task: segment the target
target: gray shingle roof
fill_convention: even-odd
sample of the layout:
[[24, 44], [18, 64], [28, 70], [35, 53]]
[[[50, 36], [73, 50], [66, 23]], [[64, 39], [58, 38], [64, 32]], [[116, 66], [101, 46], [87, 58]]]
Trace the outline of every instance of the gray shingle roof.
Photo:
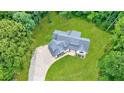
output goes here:
[[49, 43], [48, 47], [50, 51], [51, 49], [51, 53], [54, 57], [55, 56], [59, 54], [65, 50], [67, 49], [67, 48], [64, 43], [63, 41], [58, 41], [54, 39]]
[[81, 38], [80, 35], [81, 37], [81, 32], [76, 31], [72, 30], [74, 31], [69, 31], [65, 32], [63, 31], [55, 30], [53, 33], [53, 39], [49, 44], [48, 46], [50, 51], [53, 56], [55, 56], [59, 54], [67, 49], [69, 49], [73, 50], [78, 51], [78, 50], [88, 52], [89, 44], [90, 44], [90, 40], [86, 38]]
[[90, 40], [86, 38], [82, 38], [81, 43], [80, 41], [81, 45], [80, 49], [82, 49], [82, 51], [88, 52], [90, 41]]
[[74, 30], [70, 31], [70, 34], [69, 35], [73, 37], [80, 37], [81, 36], [81, 32], [78, 32]]

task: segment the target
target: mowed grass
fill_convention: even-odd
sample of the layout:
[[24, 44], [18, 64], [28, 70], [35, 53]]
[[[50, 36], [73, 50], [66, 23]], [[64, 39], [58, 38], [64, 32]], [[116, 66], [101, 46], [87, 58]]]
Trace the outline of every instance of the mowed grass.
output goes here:
[[94, 24], [90, 23], [87, 22], [79, 18], [77, 18], [67, 19], [53, 12], [51, 12], [46, 17], [42, 19], [39, 25], [34, 29], [33, 33], [34, 41], [33, 45], [34, 49], [39, 46], [44, 45], [49, 43], [52, 38], [52, 33], [55, 29], [64, 31], [71, 30], [76, 30], [82, 32], [82, 37], [89, 38], [91, 41], [89, 51], [87, 57], [84, 59], [80, 59], [79, 57], [75, 56], [76, 57], [68, 56], [67, 56], [61, 59], [53, 64], [48, 71], [46, 78], [46, 80], [97, 80], [98, 76], [98, 70], [97, 65], [98, 61], [104, 53], [105, 48], [107, 44], [110, 40], [111, 34], [107, 33], [108, 32], [103, 31], [95, 26]]

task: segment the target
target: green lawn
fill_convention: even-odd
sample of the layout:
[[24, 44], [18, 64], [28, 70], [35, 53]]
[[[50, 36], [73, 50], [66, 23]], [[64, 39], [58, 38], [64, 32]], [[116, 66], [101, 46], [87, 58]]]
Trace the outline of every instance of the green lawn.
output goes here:
[[55, 29], [66, 31], [69, 30], [74, 30], [81, 31], [82, 33], [82, 37], [90, 38], [91, 42], [89, 50], [89, 54], [87, 55], [86, 59], [80, 59], [79, 57], [75, 57], [67, 56], [61, 59], [53, 64], [48, 71], [46, 78], [46, 80], [97, 80], [98, 74], [97, 63], [100, 57], [104, 54], [104, 50], [106, 45], [110, 40], [110, 34], [97, 28], [94, 24], [90, 23], [87, 22], [79, 18], [77, 18], [67, 19], [52, 12], [53, 13], [48, 14], [48, 16], [47, 16], [41, 20], [40, 24], [34, 29], [33, 33], [34, 41], [33, 45], [34, 49], [39, 46], [46, 44], [48, 44], [51, 39], [52, 33]]

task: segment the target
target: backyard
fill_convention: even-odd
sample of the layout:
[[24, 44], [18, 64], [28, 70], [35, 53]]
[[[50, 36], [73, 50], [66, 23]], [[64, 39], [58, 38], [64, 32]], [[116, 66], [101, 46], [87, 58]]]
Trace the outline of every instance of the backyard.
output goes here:
[[33, 36], [34, 40], [32, 46], [34, 50], [35, 48], [49, 43], [52, 38], [52, 32], [56, 29], [64, 31], [70, 30], [74, 30], [81, 31], [82, 33], [82, 37], [89, 38], [90, 38], [91, 42], [88, 54], [86, 58], [85, 59], [81, 59], [78, 57], [67, 56], [61, 59], [52, 65], [48, 71], [46, 78], [46, 80], [97, 80], [98, 76], [98, 71], [97, 64], [98, 60], [102, 57], [107, 44], [110, 40], [111, 34], [107, 33], [108, 32], [103, 31], [95, 26], [95, 25], [79, 18], [75, 18], [67, 19], [53, 12], [50, 12], [47, 16], [42, 19], [39, 25], [36, 26], [33, 32]]

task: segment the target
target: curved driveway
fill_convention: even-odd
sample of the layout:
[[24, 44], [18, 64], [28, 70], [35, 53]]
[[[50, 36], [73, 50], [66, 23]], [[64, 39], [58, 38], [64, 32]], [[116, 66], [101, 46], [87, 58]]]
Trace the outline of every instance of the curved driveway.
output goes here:
[[48, 49], [48, 45], [46, 45], [44, 46], [38, 47], [35, 51], [31, 60], [29, 71], [28, 80], [31, 81], [41, 81], [45, 80], [46, 75], [49, 68], [52, 64], [63, 57], [67, 55], [70, 55], [74, 56], [75, 55], [74, 51], [68, 52], [62, 56], [56, 59], [53, 57], [52, 56]]

